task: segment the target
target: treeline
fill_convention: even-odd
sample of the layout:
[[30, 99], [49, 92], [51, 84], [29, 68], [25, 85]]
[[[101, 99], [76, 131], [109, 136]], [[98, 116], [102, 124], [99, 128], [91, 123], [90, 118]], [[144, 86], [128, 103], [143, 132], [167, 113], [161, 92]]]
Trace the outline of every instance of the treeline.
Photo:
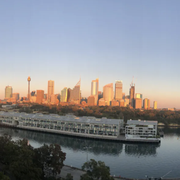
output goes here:
[[160, 123], [164, 123], [165, 125], [176, 124], [180, 125], [180, 111], [157, 110], [146, 110], [132, 109], [128, 107], [118, 107], [104, 106], [100, 106], [82, 107], [77, 105], [61, 106], [62, 105], [56, 106], [51, 106], [34, 104], [30, 107], [20, 107], [19, 111], [22, 112], [32, 113], [34, 111], [59, 114], [60, 115], [64, 115], [70, 113], [71, 113], [77, 116], [94, 116], [98, 118], [105, 117], [115, 119], [123, 119], [126, 121], [125, 122], [130, 119], [134, 119], [135, 120], [139, 119], [144, 120], [156, 120]]

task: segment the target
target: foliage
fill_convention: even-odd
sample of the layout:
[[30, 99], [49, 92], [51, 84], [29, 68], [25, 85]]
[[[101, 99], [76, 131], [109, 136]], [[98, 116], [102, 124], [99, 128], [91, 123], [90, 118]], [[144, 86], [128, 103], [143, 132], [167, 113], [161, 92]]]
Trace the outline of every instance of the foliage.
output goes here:
[[85, 174], [81, 176], [81, 180], [113, 180], [114, 178], [110, 176], [110, 168], [107, 166], [106, 166], [104, 162], [100, 161], [97, 162], [93, 159], [91, 159], [91, 160], [85, 163], [84, 164], [82, 167], [83, 170], [86, 170], [86, 174]]
[[105, 117], [113, 119], [124, 119], [126, 123], [127, 119], [133, 119], [152, 120], [156, 120], [161, 123], [163, 123], [168, 126], [168, 125], [172, 123], [180, 125], [180, 111], [169, 111], [165, 109], [163, 110], [146, 110], [132, 109], [128, 107], [122, 107], [102, 106], [92, 106], [82, 107], [78, 105], [74, 105], [62, 106], [61, 105], [55, 106], [51, 106], [45, 105], [33, 104], [30, 109], [36, 111], [42, 112], [55, 113], [60, 115], [64, 115], [70, 113], [71, 113], [77, 116], [94, 116], [98, 118]]
[[[4, 175], [12, 177], [12, 179], [21, 180], [39, 180], [44, 179], [50, 174], [54, 176], [60, 173], [61, 169], [63, 166], [63, 162], [65, 159], [65, 153], [62, 152], [60, 146], [51, 144], [52, 145], [45, 145], [39, 148], [35, 149], [32, 146], [28, 145], [28, 141], [26, 140], [12, 141], [11, 137], [7, 135], [3, 135], [5, 136], [0, 137], [0, 165], [1, 169], [4, 173]], [[3, 176], [1, 172], [0, 176]], [[6, 178], [5, 176], [2, 178]]]

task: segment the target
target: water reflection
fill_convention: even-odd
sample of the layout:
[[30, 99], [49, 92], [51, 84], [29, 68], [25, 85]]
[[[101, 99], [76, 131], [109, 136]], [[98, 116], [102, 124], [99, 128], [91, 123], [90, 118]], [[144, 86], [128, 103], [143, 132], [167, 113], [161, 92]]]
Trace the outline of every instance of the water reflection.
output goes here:
[[61, 145], [61, 147], [71, 149], [74, 151], [85, 151], [88, 147], [88, 151], [91, 152], [96, 155], [101, 154], [109, 154], [118, 155], [122, 152], [123, 146], [123, 144], [121, 143], [96, 140], [84, 139], [75, 137], [71, 137], [59, 135], [42, 133], [29, 131], [22, 130], [10, 129], [7, 128], [2, 130], [13, 137], [20, 138], [26, 138], [26, 139], [35, 141], [40, 144], [48, 143], [48, 144], [52, 143], [56, 143]]
[[159, 146], [160, 148], [160, 144], [125, 144], [125, 153], [129, 155], [138, 156], [144, 156], [149, 155], [153, 156], [151, 155], [155, 156], [157, 152], [156, 151]]

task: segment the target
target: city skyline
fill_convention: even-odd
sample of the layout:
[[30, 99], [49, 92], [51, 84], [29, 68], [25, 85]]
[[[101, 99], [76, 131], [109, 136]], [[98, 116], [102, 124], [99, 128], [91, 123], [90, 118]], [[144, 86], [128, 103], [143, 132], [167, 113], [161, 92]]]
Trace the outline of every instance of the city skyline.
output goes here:
[[114, 85], [116, 80], [119, 79], [123, 81], [123, 91], [127, 95], [129, 92], [130, 84], [134, 75], [135, 79], [135, 93], [143, 93], [143, 98], [148, 98], [152, 108], [154, 100], [158, 102], [158, 108], [180, 108], [180, 86], [178, 82], [180, 61], [180, 38], [179, 33], [180, 27], [179, 23], [180, 13], [178, 8], [180, 4], [179, 0], [169, 1], [165, 0], [155, 1], [145, 1], [141, 0], [134, 2], [133, 0], [128, 2], [119, 0], [112, 1], [101, 0], [97, 1], [93, 0], [85, 3], [81, 0], [74, 1], [70, 0], [71, 3], [64, 1], [55, 1], [52, 3], [46, 0], [40, 1], [23, 2], [19, 0], [15, 2], [11, 0], [0, 2], [0, 22], [2, 27], [0, 37], [0, 58], [1, 62], [0, 81], [0, 99], [4, 99], [4, 90], [7, 85], [12, 86], [14, 93], [20, 93], [20, 96], [27, 96], [27, 77], [31, 76], [31, 91], [36, 90], [43, 90], [47, 94], [47, 81], [51, 79], [55, 82], [54, 93], [59, 94], [64, 87], [68, 87], [72, 89], [79, 78], [81, 77], [81, 87], [82, 97], [88, 97], [91, 93], [91, 83], [92, 79], [99, 78], [99, 90], [103, 92], [103, 86], [110, 83]]

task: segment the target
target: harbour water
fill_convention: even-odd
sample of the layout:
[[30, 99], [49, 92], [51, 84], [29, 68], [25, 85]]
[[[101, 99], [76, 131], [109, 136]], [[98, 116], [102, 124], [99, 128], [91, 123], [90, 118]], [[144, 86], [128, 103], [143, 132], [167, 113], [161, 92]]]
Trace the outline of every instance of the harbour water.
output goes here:
[[161, 140], [161, 144], [127, 144], [116, 142], [112, 142], [106, 141], [85, 139], [44, 133], [13, 129], [0, 127], [0, 135], [7, 134], [11, 135], [14, 140], [25, 138], [29, 140], [29, 142], [34, 148], [42, 146], [44, 143], [48, 144], [55, 143], [60, 144], [62, 149], [66, 154], [66, 159], [64, 164], [79, 168], [88, 160], [93, 159], [97, 160], [104, 161], [106, 165], [110, 167], [111, 173], [112, 175], [130, 178], [142, 178], [144, 179], [146, 175], [149, 177], [154, 177], [175, 178], [180, 177], [180, 128], [172, 129], [167, 128], [162, 130], [164, 131], [164, 136]]

